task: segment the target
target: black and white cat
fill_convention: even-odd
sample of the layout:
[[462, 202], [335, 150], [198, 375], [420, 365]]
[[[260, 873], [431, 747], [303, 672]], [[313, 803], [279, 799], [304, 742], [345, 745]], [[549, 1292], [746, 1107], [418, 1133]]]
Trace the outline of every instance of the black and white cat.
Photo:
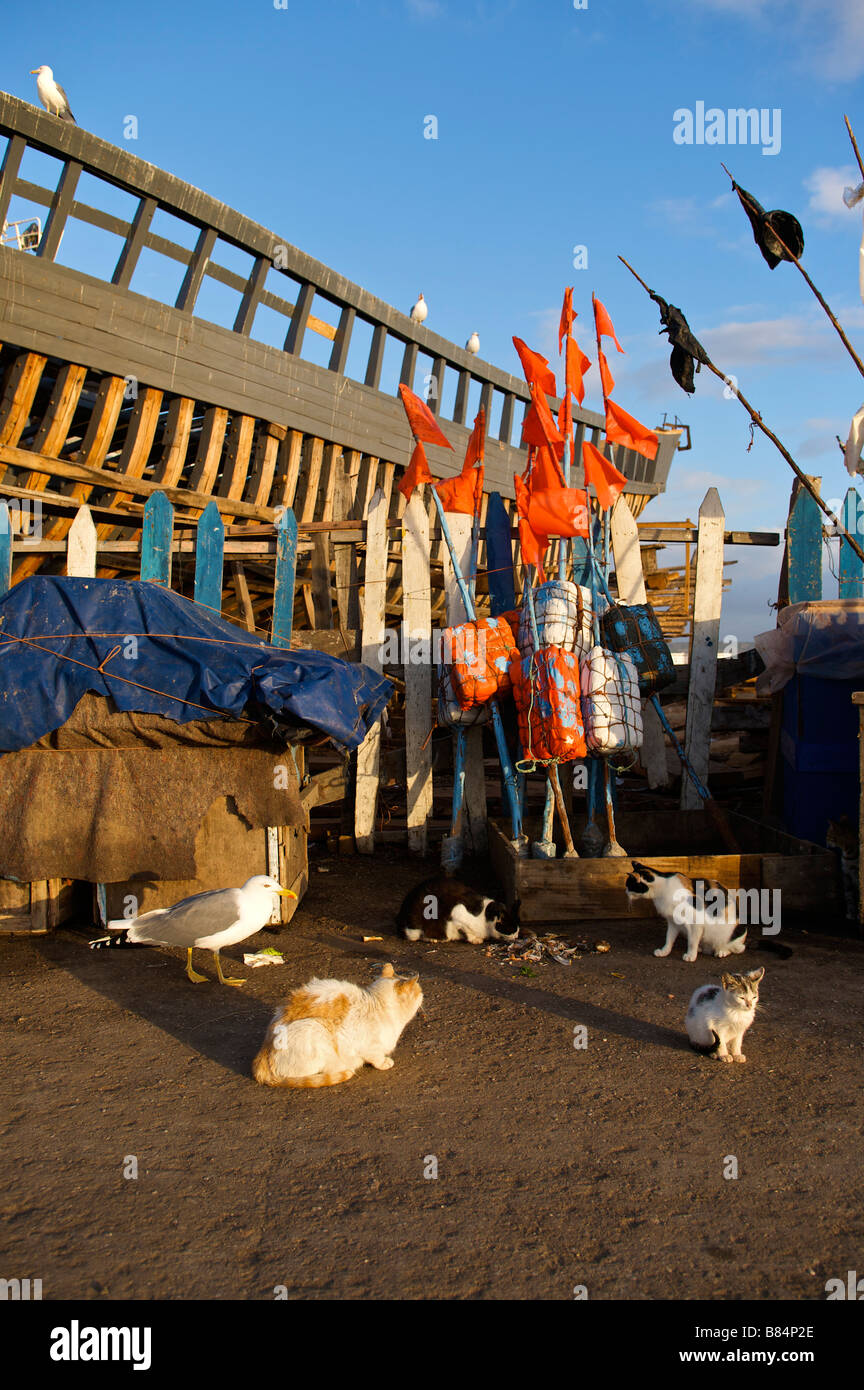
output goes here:
[[741, 1049], [744, 1034], [753, 1022], [759, 996], [759, 984], [765, 973], [763, 967], [741, 975], [723, 974], [720, 985], [713, 984], [700, 987], [692, 995], [685, 1020], [685, 1024], [691, 1046], [696, 1051], [722, 1061], [744, 1063], [746, 1058]]
[[679, 933], [687, 936], [687, 950], [682, 958], [689, 962], [695, 961], [699, 951], [721, 958], [745, 951], [747, 927], [738, 923], [736, 907], [727, 889], [715, 880], [696, 881], [681, 873], [660, 871], [634, 861], [625, 885], [628, 901], [647, 899], [653, 902], [659, 915], [666, 921], [667, 933], [664, 946], [655, 950], [655, 957], [668, 957]]
[[485, 896], [456, 879], [440, 876], [423, 881], [408, 893], [397, 914], [397, 922], [401, 936], [411, 941], [426, 939], [453, 941], [463, 939], [472, 944], [480, 944], [489, 939], [513, 940], [518, 934], [518, 902], [510, 910], [501, 902]]

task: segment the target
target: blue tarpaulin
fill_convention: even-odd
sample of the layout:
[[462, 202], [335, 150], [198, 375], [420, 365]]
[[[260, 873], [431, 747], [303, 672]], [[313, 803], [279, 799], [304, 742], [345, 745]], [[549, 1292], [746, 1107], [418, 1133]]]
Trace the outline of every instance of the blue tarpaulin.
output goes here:
[[371, 668], [314, 651], [277, 648], [172, 591], [152, 583], [99, 578], [65, 578], [36, 575], [15, 585], [0, 600], [0, 752], [24, 749], [64, 724], [87, 691], [111, 697], [119, 710], [160, 714], [182, 723], [222, 716], [251, 719], [273, 729], [273, 721], [288, 736], [301, 725], [323, 733], [348, 750], [356, 749], [384, 709], [392, 692], [390, 682]]

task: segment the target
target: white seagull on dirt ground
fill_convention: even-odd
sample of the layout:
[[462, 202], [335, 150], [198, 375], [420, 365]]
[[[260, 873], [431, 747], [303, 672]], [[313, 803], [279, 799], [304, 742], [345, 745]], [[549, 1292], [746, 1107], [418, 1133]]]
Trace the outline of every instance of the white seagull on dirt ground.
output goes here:
[[478, 333], [474, 331], [465, 344], [465, 348], [470, 354], [475, 355], [479, 354], [480, 342]]
[[421, 324], [425, 321], [428, 314], [428, 306], [421, 291], [417, 300], [410, 312], [410, 319], [416, 323]]
[[55, 81], [52, 67], [43, 64], [38, 68], [31, 71], [31, 75], [37, 75], [37, 89], [40, 100], [49, 113], [57, 116], [61, 119], [77, 124], [71, 110], [68, 98], [64, 89]]
[[160, 945], [183, 948], [187, 951], [186, 975], [192, 983], [205, 982], [208, 978], [192, 969], [192, 951], [196, 948], [210, 950], [214, 955], [218, 980], [225, 985], [241, 986], [246, 980], [223, 977], [219, 955], [221, 949], [245, 940], [262, 929], [273, 915], [275, 896], [298, 897], [292, 890], [282, 888], [278, 881], [267, 875], [255, 875], [241, 887], [207, 891], [185, 898], [171, 907], [154, 909], [130, 920], [118, 919], [107, 922], [109, 935], [90, 942], [91, 948], [137, 945]]

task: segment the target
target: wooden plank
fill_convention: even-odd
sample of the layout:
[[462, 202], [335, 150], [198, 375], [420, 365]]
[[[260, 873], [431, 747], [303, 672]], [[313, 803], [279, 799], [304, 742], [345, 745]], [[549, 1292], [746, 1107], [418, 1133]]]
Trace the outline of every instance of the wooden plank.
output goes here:
[[[385, 633], [386, 583], [388, 554], [387, 515], [387, 498], [380, 488], [373, 496], [366, 513], [367, 535], [364, 580], [364, 610], [362, 636], [363, 662], [379, 673], [382, 669], [382, 649]], [[355, 840], [358, 851], [370, 855], [373, 851], [378, 792], [381, 739], [381, 724], [379, 720], [367, 734], [357, 753], [357, 785], [355, 799]]]
[[[610, 527], [618, 592], [621, 602], [628, 605], [647, 603], [637, 523], [623, 497], [619, 497], [612, 509]], [[666, 756], [665, 737], [656, 711], [650, 700], [642, 698], [643, 742], [640, 757], [650, 788], [657, 789], [668, 785], [669, 777]]]
[[344, 374], [356, 312], [352, 306], [345, 306], [342, 310], [333, 343], [333, 347], [328, 365], [329, 370], [340, 374]]
[[215, 504], [211, 501], [199, 519], [196, 537], [194, 598], [195, 602], [210, 609], [217, 615], [221, 614], [224, 558], [224, 525]]
[[249, 477], [247, 493], [248, 500], [255, 506], [268, 506], [276, 469], [281, 441], [277, 434], [273, 433], [272, 428], [262, 424], [259, 428], [258, 439], [255, 447], [253, 464]]
[[120, 289], [128, 289], [142, 251], [154, 216], [158, 206], [156, 200], [151, 197], [145, 197], [140, 200], [131, 226], [129, 235], [126, 239], [110, 283]]
[[[23, 353], [18, 355], [8, 372], [4, 381], [2, 401], [0, 399], [0, 446], [16, 446], [29, 419], [35, 397], [47, 359], [43, 356], [33, 353]], [[0, 479], [5, 475], [5, 469], [0, 469]]]
[[206, 410], [199, 437], [195, 461], [190, 476], [189, 485], [191, 490], [206, 494], [212, 490], [218, 475], [229, 417], [227, 409], [211, 406]]
[[67, 576], [91, 577], [96, 575], [97, 533], [89, 507], [84, 503], [77, 513], [69, 529], [68, 537], [66, 570]]
[[232, 330], [240, 335], [248, 335], [251, 331], [255, 316], [262, 297], [267, 276], [272, 264], [267, 256], [257, 256], [254, 262]]
[[[716, 488], [710, 488], [699, 511], [699, 531], [691, 649], [685, 751], [690, 762], [703, 784], [707, 784], [713, 703], [715, 694], [722, 593], [724, 510]], [[689, 776], [682, 776], [680, 805], [683, 811], [701, 809], [704, 805]]]
[[304, 523], [314, 520], [315, 511], [323, 459], [324, 443], [323, 439], [316, 437], [311, 440], [306, 480], [306, 487], [300, 519]]
[[239, 604], [243, 614], [245, 624], [249, 632], [255, 633], [255, 623], [254, 608], [252, 602], [243, 562], [235, 560], [231, 565], [233, 583]]
[[300, 355], [311, 309], [315, 296], [315, 288], [313, 284], [306, 282], [301, 285], [294, 311], [284, 345], [285, 353]]
[[217, 241], [217, 231], [209, 227], [202, 227], [179, 293], [175, 305], [178, 310], [190, 313], [194, 312], [195, 305], [211, 255]]
[[74, 198], [76, 187], [82, 171], [82, 164], [70, 159], [65, 163], [55, 192], [51, 204], [49, 213], [40, 242], [35, 254], [41, 259], [52, 261], [57, 253]]
[[173, 537], [173, 507], [163, 492], [156, 492], [149, 498], [145, 508], [142, 537], [140, 577], [142, 581], [156, 582], [170, 588], [172, 552], [171, 544]]
[[174, 398], [170, 404], [164, 430], [162, 452], [161, 457], [154, 470], [152, 480], [162, 489], [176, 486], [183, 472], [195, 410], [195, 401], [185, 397]]
[[231, 423], [222, 477], [218, 490], [220, 496], [231, 499], [242, 498], [248, 475], [256, 421], [252, 415], [241, 414], [234, 417]]
[[[406, 507], [402, 531], [403, 607], [403, 630], [408, 647], [405, 675], [405, 743], [406, 753], [408, 846], [414, 852], [425, 853], [427, 848], [427, 826], [432, 809], [433, 791], [430, 748], [432, 684], [429, 654], [431, 650], [431, 592], [429, 562], [429, 519], [421, 489], [416, 489]], [[414, 642], [426, 643], [426, 660], [414, 658]]]
[[[86, 368], [67, 363], [58, 372], [47, 409], [32, 444], [34, 451], [50, 455], [59, 454], [63, 448], [77, 408], [86, 376]], [[42, 489], [49, 480], [49, 475], [36, 471], [30, 474], [25, 484], [28, 488]]]
[[[855, 555], [847, 541], [841, 538], [840, 545], [839, 576], [839, 597], [843, 599], [864, 597], [864, 563]], [[845, 530], [858, 540], [864, 533], [864, 504], [856, 488], [850, 486], [844, 500], [842, 515], [842, 520]]]
[[278, 506], [293, 508], [302, 459], [303, 435], [300, 431], [290, 430], [280, 445], [279, 460], [279, 469], [276, 481], [275, 492]]
[[[482, 728], [471, 728], [466, 731], [463, 815], [463, 840], [471, 853], [485, 854], [488, 846], [486, 785]], [[448, 628], [466, 622], [465, 608], [459, 590], [449, 550], [444, 546], [444, 586], [446, 602], [446, 620]], [[448, 514], [448, 520], [455, 554], [463, 576], [467, 577], [470, 565], [472, 518], [461, 514]]]
[[329, 545], [327, 537], [324, 533], [316, 533], [314, 539], [312, 565], [312, 596], [316, 629], [327, 629], [333, 627], [330, 582]]
[[[356, 545], [343, 543], [334, 545], [334, 564], [337, 608], [340, 629], [356, 629], [360, 627], [359, 590], [359, 578]], [[351, 487], [347, 465], [342, 464], [337, 473], [334, 506], [335, 513], [338, 518], [347, 518], [351, 510]]]
[[[126, 435], [117, 470], [122, 475], [136, 479], [142, 477], [149, 459], [159, 421], [163, 398], [162, 392], [144, 387], [139, 393], [127, 426]], [[132, 500], [132, 493], [121, 491], [109, 496], [106, 505], [110, 507], [123, 507]], [[107, 535], [112, 528], [103, 525], [98, 532], [100, 537]]]
[[276, 524], [277, 553], [275, 570], [272, 645], [286, 647], [291, 644], [292, 633], [298, 532], [296, 518], [289, 506], [282, 511]]
[[[793, 490], [793, 500], [787, 526], [788, 583], [789, 603], [822, 600], [822, 512], [813, 498], [796, 480]], [[810, 477], [810, 481], [819, 493], [822, 478]]]
[[0, 228], [7, 222], [9, 208], [18, 176], [22, 159], [26, 148], [26, 143], [21, 135], [12, 135], [9, 140], [5, 153], [2, 168], [0, 168]]

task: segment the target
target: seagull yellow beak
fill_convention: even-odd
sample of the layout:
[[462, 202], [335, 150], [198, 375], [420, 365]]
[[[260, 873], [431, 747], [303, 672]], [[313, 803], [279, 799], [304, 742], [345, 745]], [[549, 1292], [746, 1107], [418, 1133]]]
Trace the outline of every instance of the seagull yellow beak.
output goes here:
[[38, 75], [38, 74], [40, 70], [36, 69], [37, 70], [30, 70], [30, 75]]
[[281, 896], [287, 896], [296, 899], [298, 895], [293, 891], [291, 890], [278, 889], [280, 890], [276, 890], [277, 894]]

